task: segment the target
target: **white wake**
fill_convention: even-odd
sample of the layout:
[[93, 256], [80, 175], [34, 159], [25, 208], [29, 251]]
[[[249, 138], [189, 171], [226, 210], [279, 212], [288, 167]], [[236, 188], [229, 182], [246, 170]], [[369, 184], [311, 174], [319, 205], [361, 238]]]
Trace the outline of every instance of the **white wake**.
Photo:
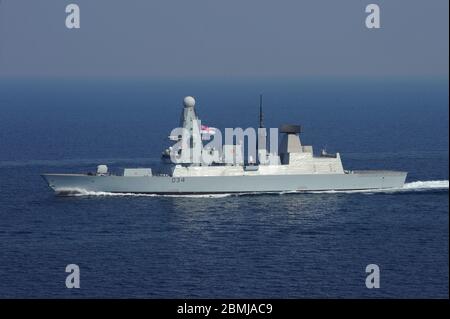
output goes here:
[[344, 193], [364, 193], [368, 194], [379, 193], [391, 193], [414, 192], [419, 192], [441, 190], [449, 190], [449, 180], [432, 180], [430, 181], [418, 181], [405, 183], [403, 187], [397, 188], [362, 190], [351, 190], [341, 191], [337, 190], [319, 191], [303, 191], [299, 192], [295, 191], [279, 192], [255, 193], [236, 193], [214, 194], [203, 194], [193, 195], [175, 194], [171, 195], [165, 194], [126, 193], [101, 192], [89, 191], [82, 189], [62, 189], [58, 191], [59, 194], [69, 196], [97, 196], [104, 197], [108, 196], [123, 197], [176, 197], [199, 198], [222, 198], [232, 196], [248, 195], [267, 194], [277, 194], [279, 195], [297, 193], [323, 194]]
[[403, 189], [449, 189], [449, 181], [447, 180], [436, 180], [432, 181], [419, 181], [407, 183], [405, 183]]
[[379, 193], [394, 193], [417, 192], [435, 191], [444, 190], [449, 190], [449, 180], [432, 180], [430, 181], [418, 181], [406, 183], [402, 187], [394, 188], [390, 188], [363, 190], [349, 190], [341, 191], [337, 190], [323, 191], [313, 191], [309, 193], [364, 193], [368, 194]]
[[135, 193], [127, 193], [105, 192], [89, 191], [84, 189], [74, 188], [69, 189], [61, 189], [56, 192], [60, 195], [80, 197], [81, 196], [95, 196], [104, 197], [108, 196], [115, 197], [179, 197], [202, 198], [220, 198], [230, 196], [233, 194], [200, 194], [196, 195], [188, 194], [190, 195], [182, 194], [157, 194]]

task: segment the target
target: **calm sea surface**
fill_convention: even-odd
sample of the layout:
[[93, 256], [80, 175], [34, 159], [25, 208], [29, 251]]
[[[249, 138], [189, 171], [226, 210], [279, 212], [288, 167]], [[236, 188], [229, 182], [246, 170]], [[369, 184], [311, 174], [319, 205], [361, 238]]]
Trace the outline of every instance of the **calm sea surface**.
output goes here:
[[[151, 298], [188, 297], [434, 297], [448, 297], [449, 261], [448, 136], [448, 80], [443, 79], [229, 79], [42, 79], [0, 79], [0, 297], [147, 297]], [[406, 189], [391, 192], [349, 193], [277, 194], [199, 197], [183, 196], [126, 196], [98, 195], [63, 197], [54, 195], [39, 174], [47, 172], [82, 172], [95, 170], [97, 164], [106, 164], [114, 170], [129, 166], [150, 166], [158, 163], [161, 150], [168, 145], [167, 135], [178, 123], [182, 97], [196, 95], [198, 112], [204, 124], [218, 128], [257, 126], [259, 93], [264, 93], [265, 123], [267, 127], [276, 127], [283, 122], [303, 124], [302, 143], [333, 152], [340, 151], [346, 169], [395, 169], [409, 171]], [[380, 266], [381, 288], [368, 290], [365, 285], [365, 266], [374, 263]], [[81, 272], [81, 289], [67, 289], [65, 267], [73, 263], [79, 265]]]

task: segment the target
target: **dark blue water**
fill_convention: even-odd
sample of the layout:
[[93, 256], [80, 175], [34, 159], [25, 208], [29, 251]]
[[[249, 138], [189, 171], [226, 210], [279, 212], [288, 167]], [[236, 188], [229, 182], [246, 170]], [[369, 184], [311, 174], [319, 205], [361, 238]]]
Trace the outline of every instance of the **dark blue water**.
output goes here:
[[[0, 297], [337, 297], [448, 297], [449, 242], [448, 161], [448, 79], [442, 79], [238, 79], [4, 79], [0, 81]], [[256, 126], [259, 92], [265, 93], [265, 125], [275, 127], [283, 122], [300, 123], [304, 126], [303, 142], [332, 152], [339, 151], [347, 169], [398, 169], [408, 171], [408, 190], [388, 193], [359, 193], [259, 195], [212, 197], [88, 196], [58, 197], [49, 190], [38, 174], [46, 172], [73, 172], [93, 170], [97, 164], [107, 164], [114, 169], [157, 163], [168, 134], [178, 123], [182, 96], [190, 94], [197, 97], [198, 112], [204, 123], [221, 128]], [[81, 267], [81, 289], [65, 289], [65, 266], [73, 262]], [[365, 285], [365, 266], [373, 262], [381, 268], [381, 288], [368, 290]]]

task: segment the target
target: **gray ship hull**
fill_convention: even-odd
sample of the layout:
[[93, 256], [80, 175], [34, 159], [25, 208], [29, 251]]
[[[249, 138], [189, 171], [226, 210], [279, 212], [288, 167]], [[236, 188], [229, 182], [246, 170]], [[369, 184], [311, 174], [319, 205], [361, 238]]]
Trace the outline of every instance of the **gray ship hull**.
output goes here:
[[52, 189], [59, 193], [74, 192], [84, 192], [138, 193], [153, 194], [207, 194], [230, 193], [279, 192], [308, 191], [323, 191], [364, 190], [399, 188], [404, 185], [407, 173], [394, 171], [356, 171], [348, 174], [312, 174], [290, 175], [266, 175], [244, 176], [196, 176], [182, 177], [160, 176], [116, 176], [112, 175], [102, 176], [94, 176], [78, 174], [46, 174], [42, 175]]

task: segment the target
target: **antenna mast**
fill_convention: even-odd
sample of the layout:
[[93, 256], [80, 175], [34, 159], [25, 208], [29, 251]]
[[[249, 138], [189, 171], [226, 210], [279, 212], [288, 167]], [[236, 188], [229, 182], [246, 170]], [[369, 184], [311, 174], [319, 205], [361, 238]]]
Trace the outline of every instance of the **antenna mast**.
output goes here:
[[263, 122], [263, 96], [264, 95], [260, 94], [260, 100], [259, 117], [259, 128], [263, 128], [264, 127]]

